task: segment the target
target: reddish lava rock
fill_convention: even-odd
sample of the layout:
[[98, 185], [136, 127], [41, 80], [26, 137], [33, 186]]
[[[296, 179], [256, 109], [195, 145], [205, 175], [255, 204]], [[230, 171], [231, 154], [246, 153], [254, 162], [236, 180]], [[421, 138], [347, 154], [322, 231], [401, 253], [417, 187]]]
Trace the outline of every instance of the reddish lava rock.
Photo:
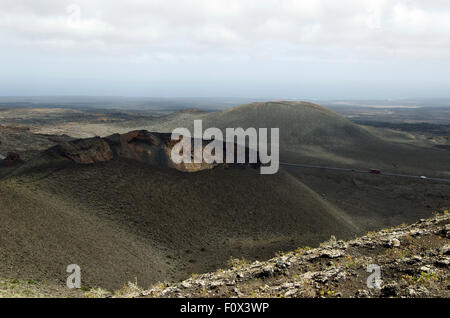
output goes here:
[[19, 154], [14, 152], [9, 152], [4, 160], [5, 161], [6, 161], [8, 167], [10, 167], [20, 163], [23, 163], [22, 159], [21, 159]]

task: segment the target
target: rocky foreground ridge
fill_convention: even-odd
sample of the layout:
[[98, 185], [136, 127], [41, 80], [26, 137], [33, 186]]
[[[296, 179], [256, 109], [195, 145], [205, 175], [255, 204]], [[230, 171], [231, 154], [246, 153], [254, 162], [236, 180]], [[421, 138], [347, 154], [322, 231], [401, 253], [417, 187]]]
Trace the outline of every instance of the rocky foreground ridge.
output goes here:
[[[193, 275], [187, 280], [177, 283], [158, 283], [150, 289], [142, 289], [135, 283], [129, 283], [121, 289], [113, 292], [100, 288], [93, 288], [89, 290], [68, 289], [64, 286], [56, 286], [44, 284], [34, 281], [21, 281], [0, 278], [0, 297], [165, 297], [300, 297], [304, 298], [321, 297], [450, 297], [450, 215], [448, 210], [429, 219], [423, 219], [416, 223], [369, 233], [362, 237], [349, 241], [339, 241], [333, 238], [316, 248], [303, 247], [288, 253], [283, 253], [267, 261], [250, 263], [243, 260], [231, 259], [229, 269], [198, 275]], [[373, 264], [380, 267], [380, 287], [369, 288], [366, 281], [375, 282], [370, 276], [375, 272], [367, 272], [368, 268], [373, 270]]]
[[[300, 248], [292, 252], [280, 255], [267, 261], [248, 263], [244, 260], [231, 260], [232, 265], [231, 269], [193, 276], [185, 281], [174, 284], [159, 284], [148, 290], [141, 290], [137, 288], [116, 292], [116, 296], [141, 297], [450, 297], [450, 215], [448, 210], [429, 219], [423, 219], [416, 223], [369, 233], [365, 236], [346, 242], [332, 238], [317, 248]], [[380, 266], [380, 287], [368, 288], [367, 280], [375, 284], [375, 279], [369, 278], [373, 273], [373, 266]]]

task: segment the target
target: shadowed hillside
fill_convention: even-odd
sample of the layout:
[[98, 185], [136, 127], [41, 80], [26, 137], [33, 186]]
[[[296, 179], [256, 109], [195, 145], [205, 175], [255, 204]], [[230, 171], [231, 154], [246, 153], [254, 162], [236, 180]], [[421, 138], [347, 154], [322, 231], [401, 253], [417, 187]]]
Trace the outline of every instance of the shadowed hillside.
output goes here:
[[77, 263], [83, 270], [83, 280], [86, 285], [119, 288], [124, 282], [137, 280], [144, 286], [157, 281], [180, 279], [193, 272], [209, 271], [224, 265], [230, 257], [267, 258], [277, 251], [290, 249], [303, 244], [314, 245], [333, 234], [339, 237], [348, 237], [359, 231], [342, 211], [333, 207], [295, 178], [284, 172], [272, 176], [262, 175], [254, 168], [227, 168], [223, 167], [192, 173], [181, 172], [174, 169], [160, 168], [131, 159], [117, 158], [109, 161], [92, 164], [77, 164], [68, 160], [27, 169], [0, 180], [0, 229], [2, 233], [0, 271], [3, 277], [27, 278], [64, 281], [66, 277], [65, 269], [68, 264]]

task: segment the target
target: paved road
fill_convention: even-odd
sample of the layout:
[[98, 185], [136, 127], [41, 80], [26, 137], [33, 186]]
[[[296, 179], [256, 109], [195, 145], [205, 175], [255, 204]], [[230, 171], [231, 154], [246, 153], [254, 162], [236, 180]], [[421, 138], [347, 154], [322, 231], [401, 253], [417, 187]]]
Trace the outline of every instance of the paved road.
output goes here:
[[[300, 164], [280, 162], [280, 165], [304, 168], [307, 168], [322, 169], [340, 171], [359, 173], [374, 174], [369, 171], [370, 170], [365, 170], [346, 168], [342, 168], [322, 166], [309, 165], [305, 164]], [[420, 176], [401, 174], [385, 172], [382, 171], [381, 173], [376, 175], [385, 176], [392, 176], [410, 178], [416, 179], [436, 181], [450, 183], [450, 179], [439, 178], [429, 177], [423, 178]]]

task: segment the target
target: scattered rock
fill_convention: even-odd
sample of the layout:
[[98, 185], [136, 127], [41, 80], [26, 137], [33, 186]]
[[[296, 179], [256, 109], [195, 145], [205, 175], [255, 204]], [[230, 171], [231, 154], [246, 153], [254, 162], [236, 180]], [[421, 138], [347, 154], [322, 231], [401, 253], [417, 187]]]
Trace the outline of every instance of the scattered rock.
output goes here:
[[[196, 280], [191, 279], [176, 285], [180, 288], [165, 287], [164, 291], [149, 291], [148, 295], [166, 297], [204, 297], [206, 292], [211, 297], [253, 297], [257, 291], [257, 297], [381, 297], [448, 297], [448, 281], [450, 273], [447, 269], [450, 264], [448, 239], [442, 236], [443, 223], [450, 220], [450, 215], [444, 215], [408, 226], [378, 232], [373, 235], [361, 237], [346, 243], [332, 239], [318, 248], [310, 249], [303, 253], [288, 253], [263, 262], [256, 262], [216, 273], [203, 274]], [[397, 247], [401, 245], [400, 240], [411, 233], [420, 233], [421, 237], [410, 242], [403, 247], [404, 251], [421, 254], [407, 257], [386, 257], [386, 250], [381, 246]], [[384, 284], [381, 289], [365, 290], [367, 280], [372, 273], [365, 270], [369, 264], [379, 264], [383, 281], [389, 279], [388, 284]]]
[[255, 277], [260, 278], [266, 278], [272, 276], [274, 274], [274, 270], [273, 266], [268, 265], [268, 266], [263, 267], [260, 272], [255, 275]]
[[428, 291], [425, 287], [421, 286], [412, 286], [407, 288], [407, 294], [411, 297], [421, 297], [425, 296], [428, 292]]
[[419, 230], [412, 230], [411, 232], [410, 230], [410, 235], [413, 237], [419, 236], [423, 234], [423, 231]]
[[400, 246], [400, 242], [397, 238], [393, 238], [387, 237], [389, 238], [383, 238], [381, 241], [385, 247], [398, 247]]
[[450, 245], [446, 245], [442, 247], [440, 251], [442, 253], [440, 254], [446, 255], [450, 255]]
[[420, 271], [427, 273], [431, 273], [432, 271], [431, 267], [429, 266], [422, 266], [421, 268], [420, 266]]
[[410, 265], [414, 264], [421, 263], [423, 259], [421, 256], [416, 255], [410, 258], [404, 258], [402, 261], [402, 263], [405, 263]]
[[181, 283], [181, 286], [184, 288], [191, 288], [192, 286], [192, 284], [186, 281], [185, 281]]
[[284, 297], [290, 297], [296, 294], [298, 291], [297, 289], [292, 289], [288, 291], [284, 294]]
[[444, 233], [448, 239], [449, 237], [450, 239], [450, 224], [446, 224], [448, 225], [445, 225], [444, 229]]
[[213, 281], [209, 283], [209, 288], [211, 289], [215, 289], [219, 287], [224, 285], [224, 283], [220, 281]]
[[359, 290], [355, 293], [355, 297], [360, 298], [366, 298], [370, 296], [370, 293], [366, 290]]
[[393, 297], [397, 296], [400, 290], [400, 289], [397, 283], [390, 283], [392, 284], [388, 284], [382, 287], [381, 291], [381, 295], [384, 297]]
[[320, 282], [321, 283], [325, 283], [330, 280], [334, 278], [337, 278], [337, 276], [340, 271], [340, 269], [338, 268], [333, 268], [325, 271], [314, 273], [316, 274], [312, 277], [314, 281]]
[[330, 250], [326, 250], [320, 253], [320, 257], [325, 258], [329, 258], [331, 259], [341, 257], [344, 255], [344, 252], [340, 250], [332, 249], [328, 249]]
[[450, 265], [450, 258], [448, 257], [442, 257], [438, 258], [435, 262], [435, 265], [441, 267], [449, 267]]

